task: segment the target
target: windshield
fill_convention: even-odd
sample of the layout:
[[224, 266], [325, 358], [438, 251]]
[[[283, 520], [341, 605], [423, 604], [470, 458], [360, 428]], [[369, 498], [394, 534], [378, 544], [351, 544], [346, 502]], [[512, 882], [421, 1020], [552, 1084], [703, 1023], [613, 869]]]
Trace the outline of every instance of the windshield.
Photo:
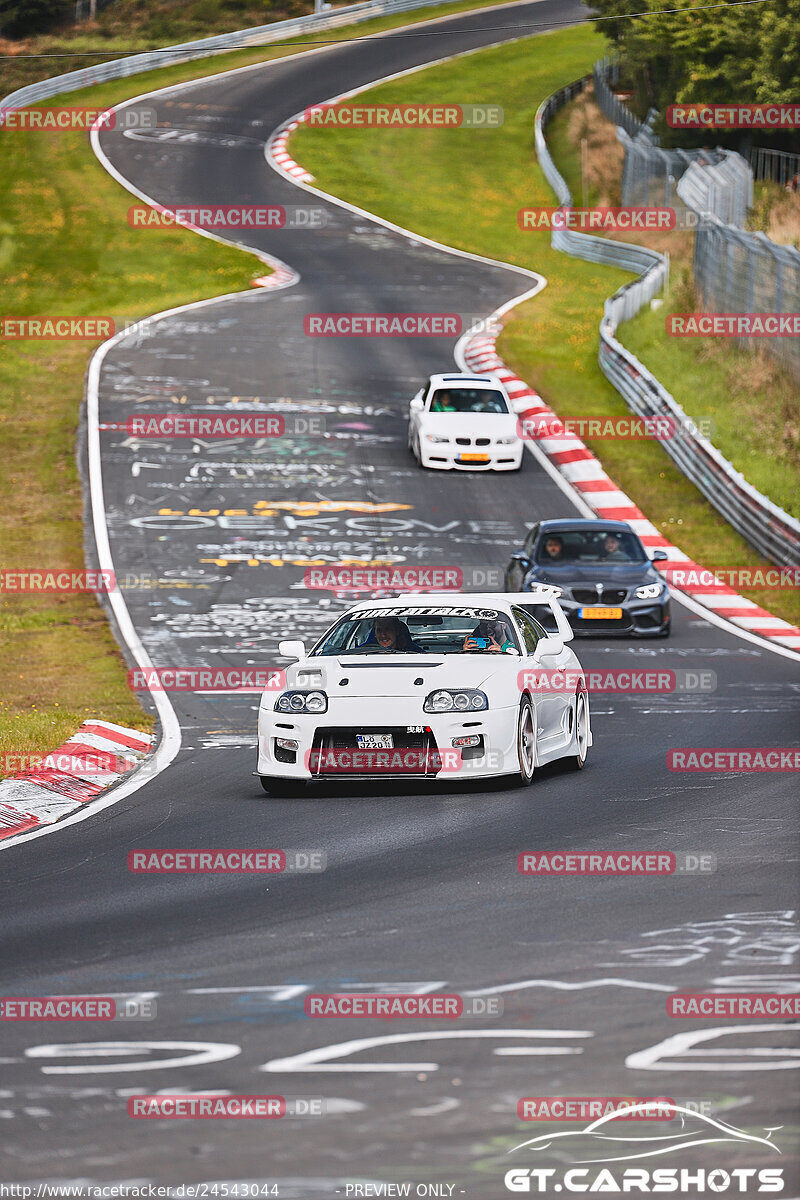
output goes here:
[[627, 531], [600, 530], [564, 531], [543, 535], [538, 543], [535, 560], [539, 564], [555, 566], [560, 563], [589, 564], [635, 563], [648, 561], [643, 547], [636, 535]]
[[370, 610], [349, 614], [342, 618], [312, 652], [312, 657], [347, 654], [385, 654], [390, 653], [421, 654], [432, 652], [439, 654], [483, 654], [520, 652], [519, 641], [508, 618], [495, 610], [482, 608], [438, 609], [416, 607], [412, 609]]
[[509, 414], [509, 409], [501, 391], [486, 388], [476, 389], [455, 387], [447, 389], [438, 389], [432, 396], [429, 408], [430, 413], [478, 413]]

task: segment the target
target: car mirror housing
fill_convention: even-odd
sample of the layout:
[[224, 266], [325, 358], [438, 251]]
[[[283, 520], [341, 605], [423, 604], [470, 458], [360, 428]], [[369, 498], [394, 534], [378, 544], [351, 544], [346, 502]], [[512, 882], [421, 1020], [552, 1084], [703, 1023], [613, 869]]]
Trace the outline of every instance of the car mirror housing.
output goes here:
[[564, 642], [559, 636], [548, 636], [539, 640], [535, 650], [535, 658], [542, 659], [545, 657], [556, 656], [560, 654], [564, 648]]
[[651, 555], [651, 561], [656, 562], [662, 561], [666, 561], [668, 558], [667, 552], [662, 549], [655, 549]]
[[297, 660], [303, 659], [306, 655], [305, 643], [301, 640], [289, 640], [285, 641], [281, 641], [278, 648], [281, 655], [285, 657]]
[[420, 411], [424, 408], [423, 400], [421, 396], [415, 396], [410, 402], [410, 410], [415, 411]]

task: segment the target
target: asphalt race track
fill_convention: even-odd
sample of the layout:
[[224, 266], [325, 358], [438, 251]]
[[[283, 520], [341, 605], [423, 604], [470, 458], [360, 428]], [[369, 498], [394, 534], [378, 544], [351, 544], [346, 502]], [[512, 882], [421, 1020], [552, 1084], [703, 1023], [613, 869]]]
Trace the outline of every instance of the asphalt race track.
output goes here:
[[[345, 1195], [345, 1181], [454, 1185], [434, 1193], [488, 1200], [508, 1195], [502, 1176], [510, 1166], [559, 1166], [598, 1156], [556, 1147], [538, 1158], [509, 1148], [547, 1128], [517, 1121], [520, 1096], [663, 1096], [719, 1112], [738, 1129], [775, 1141], [783, 1155], [755, 1142], [686, 1148], [666, 1166], [786, 1169], [785, 1197], [797, 1196], [797, 1026], [788, 1021], [674, 1020], [665, 1011], [672, 991], [786, 990], [796, 978], [797, 827], [791, 774], [675, 774], [666, 770], [667, 751], [679, 746], [790, 746], [796, 742], [797, 662], [721, 629], [675, 603], [672, 639], [645, 643], [578, 642], [586, 667], [657, 666], [716, 672], [713, 693], [652, 696], [597, 695], [592, 702], [595, 745], [584, 772], [545, 767], [529, 790], [504, 784], [337, 786], [293, 800], [267, 798], [254, 777], [257, 695], [171, 694], [181, 731], [181, 751], [163, 774], [98, 815], [2, 854], [3, 995], [145, 994], [156, 999], [156, 1019], [108, 1027], [20, 1023], [3, 1027], [3, 1177], [17, 1181], [258, 1181], [278, 1184], [281, 1199]], [[520, 476], [421, 473], [406, 450], [406, 404], [429, 373], [452, 367], [453, 338], [309, 339], [302, 330], [307, 312], [487, 312], [533, 285], [529, 275], [441, 251], [299, 190], [266, 165], [262, 148], [272, 130], [302, 108], [396, 71], [517, 35], [519, 22], [582, 19], [578, 4], [540, 0], [440, 21], [437, 36], [357, 42], [175, 89], [140, 103], [158, 108], [158, 137], [103, 133], [102, 148], [117, 173], [159, 204], [310, 204], [325, 211], [324, 227], [253, 232], [247, 241], [300, 273], [297, 286], [228, 297], [166, 318], [112, 347], [102, 366], [99, 403], [106, 516], [117, 575], [153, 572], [162, 586], [125, 593], [135, 627], [155, 666], [276, 667], [282, 637], [314, 637], [347, 602], [302, 589], [303, 560], [398, 557], [409, 563], [501, 567], [532, 521], [575, 511], [529, 454]], [[324, 418], [328, 436], [270, 440], [137, 442], [116, 427], [130, 414], [169, 411], [176, 394], [191, 409], [256, 410]], [[504, 1016], [446, 1021], [310, 1020], [302, 1008], [306, 990], [400, 991], [409, 985], [502, 997]], [[126, 867], [128, 851], [143, 847], [288, 847], [324, 852], [327, 870], [298, 876], [133, 875]], [[128, 1096], [159, 1091], [270, 1094], [327, 1100], [327, 1115], [268, 1122], [132, 1121], [125, 1111]], [[532, 849], [662, 850], [716, 855], [717, 871], [659, 878], [528, 878], [517, 873], [517, 854]], [[679, 1032], [715, 1035], [693, 1048], [651, 1049]], [[379, 1043], [316, 1056], [313, 1051], [364, 1037]]]

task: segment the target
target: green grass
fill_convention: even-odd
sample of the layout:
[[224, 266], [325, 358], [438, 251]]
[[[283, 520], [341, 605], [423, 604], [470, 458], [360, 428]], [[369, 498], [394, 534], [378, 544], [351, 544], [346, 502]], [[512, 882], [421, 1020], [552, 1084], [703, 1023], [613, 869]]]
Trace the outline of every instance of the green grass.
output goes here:
[[[498, 348], [506, 363], [534, 386], [561, 417], [628, 416], [628, 407], [597, 366], [598, 328], [605, 299], [632, 276], [620, 270], [584, 263], [550, 249], [548, 234], [519, 231], [516, 212], [525, 205], [552, 205], [555, 198], [534, 158], [533, 117], [539, 102], [562, 85], [586, 73], [605, 49], [601, 34], [584, 26], [480, 52], [362, 93], [358, 102], [488, 102], [504, 106], [505, 125], [494, 131], [301, 128], [292, 136], [292, 155], [313, 174], [318, 186], [396, 223], [443, 243], [541, 271], [549, 281], [544, 291], [509, 314]], [[709, 566], [766, 565], [674, 466], [657, 442], [588, 441], [613, 478], [664, 534], [695, 560]], [[746, 595], [793, 623], [800, 619], [800, 599], [790, 592], [750, 591]], [[577, 189], [580, 169], [564, 128], [555, 140], [558, 166]], [[646, 345], [637, 348], [649, 366]]]
[[[259, 259], [183, 230], [135, 231], [128, 227], [125, 213], [134, 199], [105, 172], [92, 154], [86, 133], [15, 133], [0, 137], [0, 267], [4, 273], [3, 316], [58, 314], [137, 318], [181, 304], [248, 288], [253, 277], [268, 272]], [[75, 462], [75, 441], [91, 342], [5, 341], [0, 356], [0, 439], [4, 447], [0, 477], [0, 567], [83, 568], [82, 492]], [[102, 610], [92, 595], [0, 595], [0, 752], [43, 753], [59, 744], [87, 718], [102, 718], [148, 731], [153, 723], [126, 685], [126, 668]], [[300, 45], [242, 51], [155, 71], [55, 98], [49, 104], [108, 106], [151, 89], [298, 52], [313, 39], [304, 39]], [[362, 36], [409, 22], [400, 15], [333, 32], [332, 37]], [[413, 12], [412, 21], [477, 6], [469, 2]]]

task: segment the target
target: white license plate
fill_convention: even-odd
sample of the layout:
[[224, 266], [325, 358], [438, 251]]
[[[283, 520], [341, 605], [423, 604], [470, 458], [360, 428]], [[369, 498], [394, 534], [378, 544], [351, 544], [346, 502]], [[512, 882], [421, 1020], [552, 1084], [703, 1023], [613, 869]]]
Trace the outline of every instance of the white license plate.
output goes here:
[[356, 734], [356, 742], [359, 749], [371, 750], [378, 749], [393, 749], [393, 735], [389, 734]]

